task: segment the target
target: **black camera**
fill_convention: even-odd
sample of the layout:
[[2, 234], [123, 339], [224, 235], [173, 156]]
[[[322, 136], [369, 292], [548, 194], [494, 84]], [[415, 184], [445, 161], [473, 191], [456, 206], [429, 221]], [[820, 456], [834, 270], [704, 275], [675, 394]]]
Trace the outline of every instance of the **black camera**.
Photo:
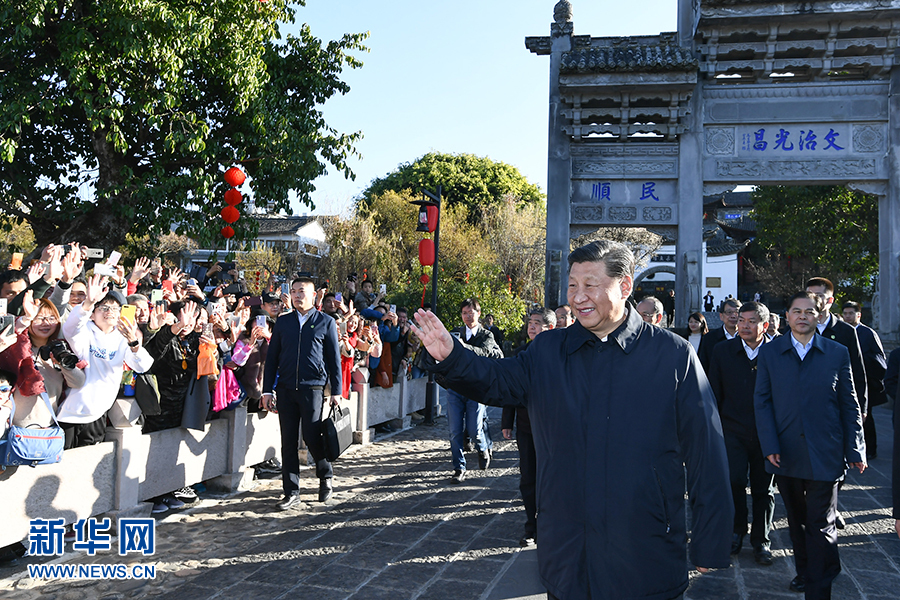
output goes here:
[[49, 361], [51, 356], [56, 359], [60, 366], [65, 369], [70, 370], [74, 369], [78, 363], [78, 358], [71, 350], [65, 340], [61, 339], [54, 339], [39, 349], [39, 355], [45, 361]]

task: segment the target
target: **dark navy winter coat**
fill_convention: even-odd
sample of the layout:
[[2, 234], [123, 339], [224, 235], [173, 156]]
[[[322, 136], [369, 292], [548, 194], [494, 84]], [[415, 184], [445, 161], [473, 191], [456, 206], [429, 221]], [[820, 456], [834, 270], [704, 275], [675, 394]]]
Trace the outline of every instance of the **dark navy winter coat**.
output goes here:
[[433, 368], [447, 377], [446, 385], [463, 395], [490, 405], [527, 405], [538, 458], [538, 555], [542, 582], [551, 593], [562, 599], [671, 599], [688, 588], [684, 492], [689, 490], [693, 517], [690, 558], [693, 565], [728, 568], [733, 521], [733, 508], [723, 436], [714, 398], [700, 364], [689, 343], [663, 329], [645, 324], [634, 309], [628, 309], [627, 320], [604, 342], [577, 323], [570, 327], [541, 333], [520, 355], [500, 360], [478, 357], [455, 342], [452, 354]]
[[333, 394], [341, 393], [342, 385], [337, 326], [333, 318], [313, 308], [312, 313], [304, 323], [301, 336], [297, 310], [281, 315], [276, 321], [270, 341], [264, 370], [263, 393], [270, 393], [275, 385], [277, 376], [277, 387], [296, 390], [301, 387], [322, 386], [329, 382]]
[[848, 462], [865, 462], [865, 447], [860, 410], [855, 393], [850, 357], [846, 347], [821, 335], [814, 335], [812, 346], [802, 362], [792, 344], [792, 335], [786, 334], [760, 348], [754, 400], [755, 417], [763, 455], [781, 454], [780, 469], [766, 461], [767, 472], [801, 479], [821, 481], [836, 481], [844, 475]]

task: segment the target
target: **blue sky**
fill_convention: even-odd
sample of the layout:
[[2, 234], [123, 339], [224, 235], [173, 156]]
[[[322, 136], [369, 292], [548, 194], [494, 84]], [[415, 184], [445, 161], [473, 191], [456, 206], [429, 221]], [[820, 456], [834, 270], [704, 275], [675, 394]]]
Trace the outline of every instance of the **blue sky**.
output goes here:
[[[338, 173], [316, 179], [315, 214], [346, 213], [353, 200], [371, 181], [428, 152], [472, 153], [516, 166], [529, 180], [546, 190], [547, 102], [550, 57], [533, 55], [524, 46], [525, 36], [548, 36], [555, 0], [472, 0], [440, 1], [307, 0], [307, 6], [298, 8], [296, 21], [309, 23], [313, 34], [327, 41], [349, 32], [371, 32], [367, 42], [370, 52], [358, 55], [365, 64], [361, 69], [346, 71], [343, 78], [352, 88], [348, 95], [331, 99], [324, 105], [325, 121], [342, 132], [362, 131], [364, 138], [357, 146], [363, 157], [350, 163], [357, 180], [347, 181]], [[650, 35], [676, 29], [677, 0], [633, 0], [614, 2], [573, 0], [575, 34], [598, 36]], [[310, 212], [310, 208], [294, 202], [294, 213]]]

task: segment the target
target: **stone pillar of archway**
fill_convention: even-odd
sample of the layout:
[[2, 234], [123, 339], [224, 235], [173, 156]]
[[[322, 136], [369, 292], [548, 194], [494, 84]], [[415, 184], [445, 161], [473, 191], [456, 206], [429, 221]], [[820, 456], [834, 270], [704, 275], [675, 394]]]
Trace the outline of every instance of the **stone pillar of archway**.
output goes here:
[[[888, 180], [886, 186], [851, 184], [854, 189], [878, 195], [879, 201], [879, 275], [877, 288], [873, 300], [874, 328], [878, 330], [882, 340], [889, 347], [900, 346], [900, 153], [900, 65], [896, 59], [891, 72], [890, 90], [888, 97], [888, 133], [889, 137], [888, 158]], [[896, 51], [894, 56], [900, 59], [900, 51]]]
[[[675, 324], [678, 328], [687, 326], [687, 317], [691, 312], [700, 311], [702, 282], [703, 240], [703, 181], [701, 144], [702, 128], [698, 117], [694, 116], [690, 129], [679, 136], [679, 160], [678, 197], [679, 213], [677, 233], [675, 286], [676, 292]], [[701, 96], [698, 89], [694, 92], [691, 102], [693, 115], [700, 115], [699, 100]]]
[[570, 50], [573, 28], [570, 5], [566, 8], [567, 2], [559, 2], [554, 12], [555, 21], [551, 27], [548, 154], [546, 255], [545, 270], [545, 304], [551, 308], [566, 303], [566, 263], [570, 242], [569, 228], [570, 222], [570, 185], [571, 173], [570, 136], [564, 131], [565, 118], [562, 111], [559, 77], [562, 54]]

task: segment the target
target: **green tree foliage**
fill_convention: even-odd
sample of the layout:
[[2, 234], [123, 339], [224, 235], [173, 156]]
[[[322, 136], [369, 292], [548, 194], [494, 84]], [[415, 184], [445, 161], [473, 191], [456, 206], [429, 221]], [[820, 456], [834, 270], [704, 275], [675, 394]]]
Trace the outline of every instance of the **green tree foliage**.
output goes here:
[[[162, 235], [173, 225], [205, 245], [222, 242], [218, 213], [224, 205], [222, 172], [236, 163], [248, 174], [253, 192], [278, 208], [289, 211], [288, 192], [293, 189], [308, 204], [312, 181], [330, 165], [352, 177], [346, 162], [360, 134], [340, 134], [326, 124], [318, 107], [333, 95], [350, 90], [339, 78], [342, 68], [362, 66], [350, 53], [365, 50], [362, 33], [324, 44], [304, 25], [297, 36], [280, 37], [279, 24], [294, 22], [295, 11], [286, 0], [223, 0], [202, 3], [161, 0], [96, 1], [4, 0], [0, 6], [0, 154], [0, 209], [31, 224], [39, 244], [75, 240], [110, 249], [121, 245], [127, 233]], [[244, 217], [236, 223], [237, 239], [252, 239], [257, 223]]]
[[384, 177], [375, 179], [361, 195], [358, 206], [362, 212], [366, 212], [374, 199], [388, 191], [398, 192], [406, 190], [418, 196], [422, 187], [434, 191], [441, 185], [443, 199], [449, 206], [465, 206], [471, 222], [477, 222], [483, 207], [502, 204], [504, 197], [513, 197], [522, 202], [543, 205], [545, 197], [538, 186], [531, 184], [514, 166], [469, 154], [447, 154], [431, 152], [410, 163], [401, 164], [397, 169]]
[[0, 270], [4, 270], [10, 262], [13, 253], [20, 252], [26, 255], [33, 251], [36, 247], [33, 233], [30, 226], [25, 222], [19, 219], [0, 214]]
[[757, 223], [758, 242], [773, 257], [792, 256], [792, 264], [809, 264], [803, 259], [808, 259], [813, 265], [796, 273], [798, 287], [808, 275], [824, 276], [832, 280], [842, 295], [858, 300], [871, 297], [879, 263], [877, 198], [852, 191], [840, 186], [764, 186], [753, 192], [754, 211], [753, 215]]
[[[543, 240], [544, 214], [542, 206], [515, 206], [514, 199], [509, 199], [485, 211], [483, 221], [496, 229], [489, 236], [480, 225], [471, 225], [466, 207], [461, 205], [445, 207], [442, 213], [439, 245], [438, 314], [449, 325], [457, 325], [459, 320], [458, 304], [466, 297], [478, 297], [484, 313], [493, 313], [500, 327], [508, 331], [515, 331], [522, 325], [521, 317], [533, 295], [534, 286], [542, 287], [543, 267], [543, 247], [537, 240]], [[357, 272], [361, 281], [365, 274], [377, 283], [385, 283], [388, 289], [387, 298], [392, 303], [414, 309], [421, 305], [423, 285], [419, 280], [422, 274], [432, 275], [431, 267], [421, 267], [418, 258], [419, 240], [432, 235], [415, 232], [418, 207], [409, 203], [419, 196], [409, 191], [395, 192], [389, 191], [373, 197], [366, 212], [359, 211], [350, 219], [328, 221], [325, 226], [330, 252], [320, 265], [320, 273], [335, 291], [340, 290], [348, 274]], [[505, 240], [504, 255], [497, 251], [498, 240]], [[431, 302], [431, 286], [429, 282], [425, 295], [425, 302]]]

